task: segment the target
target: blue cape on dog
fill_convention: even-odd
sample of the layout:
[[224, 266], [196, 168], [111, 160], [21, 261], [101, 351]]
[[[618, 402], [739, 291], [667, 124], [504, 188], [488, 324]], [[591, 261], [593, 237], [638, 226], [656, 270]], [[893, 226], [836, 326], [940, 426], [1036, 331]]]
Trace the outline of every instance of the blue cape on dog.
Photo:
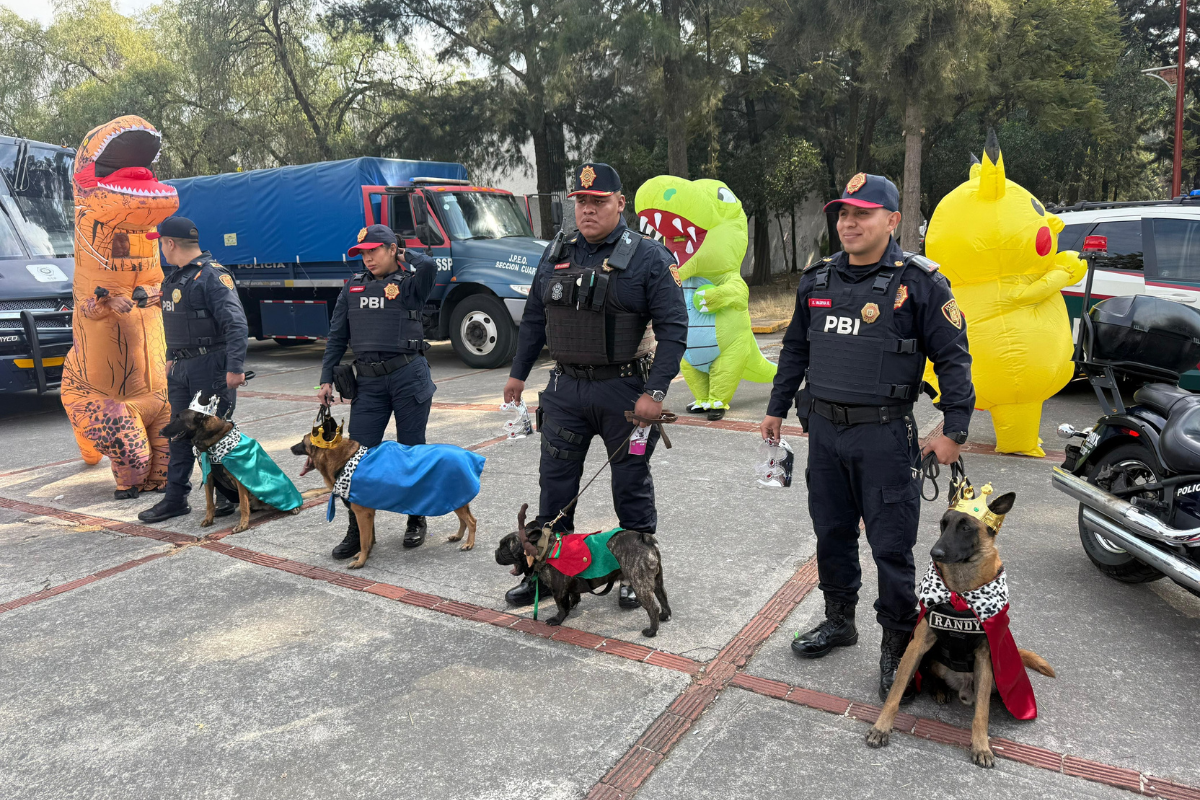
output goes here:
[[450, 513], [474, 500], [480, 489], [480, 477], [485, 461], [484, 457], [456, 446], [443, 444], [407, 446], [388, 440], [371, 449], [363, 447], [347, 463], [342, 475], [335, 484], [327, 512], [327, 520], [333, 520], [335, 499], [339, 496], [364, 507], [409, 515], [438, 516]]

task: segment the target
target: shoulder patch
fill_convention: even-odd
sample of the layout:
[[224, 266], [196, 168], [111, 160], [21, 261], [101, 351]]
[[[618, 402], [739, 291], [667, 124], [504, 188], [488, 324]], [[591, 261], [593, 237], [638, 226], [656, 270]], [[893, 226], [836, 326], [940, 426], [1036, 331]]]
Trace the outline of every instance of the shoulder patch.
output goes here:
[[917, 254], [905, 253], [905, 264], [916, 266], [928, 273], [936, 273], [940, 268], [939, 264], [924, 256]]
[[220, 282], [232, 291], [236, 291], [234, 280], [232, 276], [227, 273], [224, 273], [219, 276]]
[[801, 272], [805, 272], [823, 264], [829, 263], [832, 259], [832, 256], [828, 256], [817, 260], [806, 266]]
[[951, 299], [942, 305], [942, 312], [946, 319], [958, 329], [961, 330], [963, 321], [961, 312], [957, 306], [955, 299]]

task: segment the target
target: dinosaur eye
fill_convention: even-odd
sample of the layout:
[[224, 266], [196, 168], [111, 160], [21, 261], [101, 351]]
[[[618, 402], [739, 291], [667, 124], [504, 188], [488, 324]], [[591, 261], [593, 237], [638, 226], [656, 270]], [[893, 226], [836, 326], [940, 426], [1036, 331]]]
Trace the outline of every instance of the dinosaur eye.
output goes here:
[[733, 204], [738, 202], [736, 197], [730, 189], [722, 187], [718, 189], [717, 194], [718, 198], [721, 202]]

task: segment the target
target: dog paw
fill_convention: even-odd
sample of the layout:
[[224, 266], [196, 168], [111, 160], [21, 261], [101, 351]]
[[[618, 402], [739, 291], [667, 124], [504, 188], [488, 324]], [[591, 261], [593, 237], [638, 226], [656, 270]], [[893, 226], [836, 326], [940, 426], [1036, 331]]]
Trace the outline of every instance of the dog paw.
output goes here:
[[995, 764], [995, 760], [993, 752], [989, 749], [984, 749], [978, 751], [972, 750], [972, 762], [979, 767], [988, 768], [993, 768]]
[[289, 513], [293, 515], [297, 515], [301, 512], [301, 508], [299, 507], [295, 507], [297, 508], [292, 509]]
[[562, 620], [555, 618], [551, 618], [546, 621], [546, 625], [556, 627], [562, 625]]
[[239, 523], [232, 528], [232, 533], [239, 533], [249, 529], [249, 525], [247, 524]]
[[365, 560], [361, 561], [356, 561], [352, 563], [347, 566], [348, 569], [358, 569], [362, 568], [365, 564]]
[[873, 727], [867, 734], [865, 738], [866, 744], [872, 748], [880, 748], [888, 746], [890, 738], [890, 733]]
[[468, 551], [474, 549], [474, 543], [466, 543], [458, 548], [462, 551]]
[[652, 638], [657, 636], [657, 630], [649, 627], [642, 630], [643, 637]]
[[455, 534], [447, 537], [447, 542], [456, 542], [462, 539], [464, 534]]
[[214, 519], [203, 519], [199, 524], [200, 527], [204, 528], [212, 526], [214, 523]]
[[659, 620], [662, 622], [670, 621], [671, 617], [671, 613], [664, 611], [659, 613]]
[[934, 693], [934, 699], [938, 705], [947, 705], [950, 700], [949, 695], [945, 691], [939, 690]]

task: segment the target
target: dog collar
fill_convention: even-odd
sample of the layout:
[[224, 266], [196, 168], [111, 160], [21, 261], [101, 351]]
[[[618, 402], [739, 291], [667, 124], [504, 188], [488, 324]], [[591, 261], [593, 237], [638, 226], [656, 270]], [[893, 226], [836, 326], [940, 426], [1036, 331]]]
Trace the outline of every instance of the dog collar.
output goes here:
[[[231, 452], [237, 447], [241, 440], [241, 434], [235, 423], [229, 432], [205, 451], [211, 464], [218, 464]], [[202, 452], [193, 446], [193, 451], [197, 458]]]
[[368, 451], [368, 447], [361, 446], [358, 450], [346, 463], [340, 476], [334, 481], [333, 494], [348, 500], [349, 496], [351, 481], [354, 473], [359, 463]]
[[[957, 608], [954, 599], [959, 598], [981, 622], [987, 620], [1003, 611], [1009, 604], [1006, 576], [1002, 568], [995, 579], [987, 584], [959, 595], [951, 591], [945, 584], [935, 563], [931, 561], [928, 569], [922, 579], [917, 595], [920, 602], [927, 609], [948, 603]], [[961, 612], [967, 608], [958, 608]]]

